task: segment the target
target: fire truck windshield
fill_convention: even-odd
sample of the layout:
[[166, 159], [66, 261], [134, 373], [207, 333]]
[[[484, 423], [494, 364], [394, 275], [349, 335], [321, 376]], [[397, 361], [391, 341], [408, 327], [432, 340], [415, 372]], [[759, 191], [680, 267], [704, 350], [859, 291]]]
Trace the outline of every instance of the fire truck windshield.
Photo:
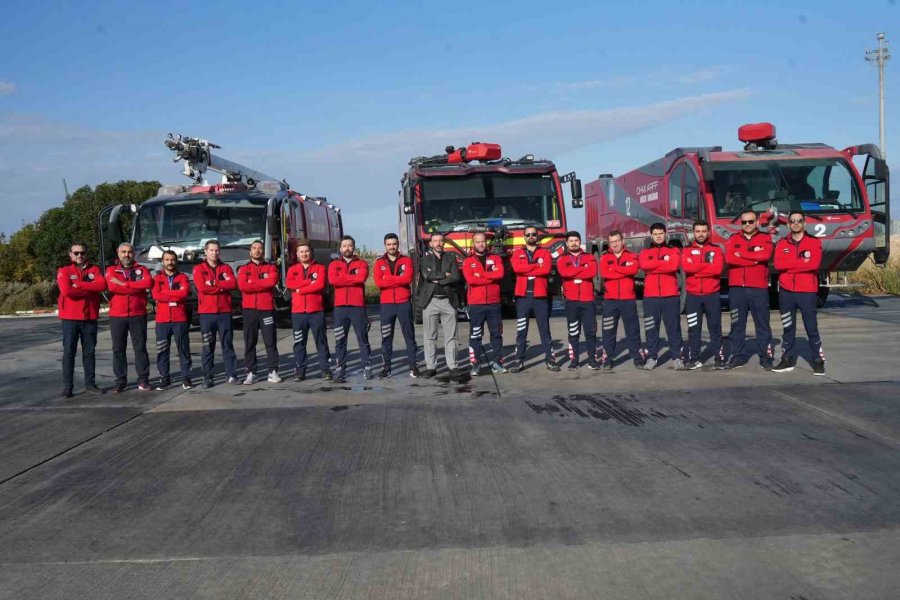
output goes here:
[[813, 159], [765, 160], [712, 162], [714, 174], [713, 188], [717, 217], [734, 217], [744, 210], [762, 211], [774, 206], [780, 213], [795, 210], [814, 213], [839, 212], [859, 213], [864, 209], [862, 197], [855, 178], [845, 162], [837, 158]]
[[561, 227], [562, 211], [552, 175], [548, 174], [533, 175], [476, 174], [462, 177], [423, 177], [422, 206], [423, 220], [426, 230], [445, 230], [464, 229], [475, 224], [520, 226], [535, 224], [544, 227]]
[[266, 200], [262, 198], [237, 197], [233, 198], [206, 197], [164, 202], [148, 202], [140, 207], [135, 228], [135, 245], [138, 251], [145, 251], [153, 245], [175, 246], [187, 249], [200, 249], [209, 239], [217, 239], [223, 247], [248, 247], [255, 240], [264, 238], [266, 222]]

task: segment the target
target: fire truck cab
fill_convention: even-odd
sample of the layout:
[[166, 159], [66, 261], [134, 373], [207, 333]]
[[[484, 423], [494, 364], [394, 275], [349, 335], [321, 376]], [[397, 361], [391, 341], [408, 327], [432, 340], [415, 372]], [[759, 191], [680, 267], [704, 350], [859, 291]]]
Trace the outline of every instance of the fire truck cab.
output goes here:
[[[401, 179], [400, 202], [398, 217], [402, 249], [416, 260], [428, 247], [428, 241], [433, 233], [444, 234], [445, 251], [454, 253], [460, 263], [471, 250], [473, 234], [485, 232], [492, 253], [503, 258], [506, 276], [501, 284], [502, 305], [507, 309], [514, 305], [514, 274], [509, 265], [511, 254], [516, 247], [524, 245], [524, 228], [535, 225], [541, 235], [540, 245], [549, 248], [554, 258], [565, 249], [566, 218], [561, 183], [571, 183], [572, 207], [583, 207], [580, 182], [573, 173], [560, 177], [553, 162], [528, 154], [516, 160], [504, 158], [499, 144], [475, 142], [464, 148], [447, 147], [444, 154], [428, 157], [417, 157], [410, 160], [408, 170]], [[551, 290], [560, 286], [554, 268], [550, 282]]]
[[[742, 150], [726, 151], [719, 146], [676, 148], [662, 157], [621, 176], [603, 175], [586, 185], [586, 234], [593, 253], [603, 252], [609, 231], [621, 230], [628, 248], [638, 252], [650, 243], [649, 226], [656, 221], [666, 224], [669, 242], [682, 246], [692, 242], [692, 226], [695, 220], [709, 221], [713, 242], [722, 244], [740, 231], [739, 218], [742, 211], [753, 210], [760, 214], [760, 222], [776, 239], [787, 234], [786, 220], [791, 210], [802, 210], [807, 215], [808, 233], [823, 240], [823, 259], [820, 277], [820, 302], [824, 303], [829, 287], [827, 274], [834, 271], [854, 271], [871, 255], [879, 266], [886, 263], [890, 251], [889, 174], [887, 165], [877, 145], [869, 144], [838, 150], [823, 143], [779, 144], [775, 137], [775, 126], [767, 122], [740, 126], [737, 137], [745, 144]], [[773, 276], [773, 291], [778, 289]]]

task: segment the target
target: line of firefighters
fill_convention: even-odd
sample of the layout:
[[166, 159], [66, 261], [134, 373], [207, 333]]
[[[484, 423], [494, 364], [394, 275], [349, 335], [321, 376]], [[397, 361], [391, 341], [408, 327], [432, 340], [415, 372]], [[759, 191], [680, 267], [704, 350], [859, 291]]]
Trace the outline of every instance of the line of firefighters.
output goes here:
[[[796, 312], [801, 312], [812, 353], [813, 373], [824, 374], [825, 360], [816, 320], [816, 296], [822, 243], [805, 231], [805, 216], [800, 210], [789, 214], [789, 234], [776, 243], [758, 228], [758, 215], [750, 210], [740, 216], [742, 232], [729, 238], [724, 249], [709, 242], [709, 224], [700, 220], [693, 225], [694, 243], [683, 249], [667, 244], [665, 226], [659, 222], [650, 227], [652, 243], [638, 255], [626, 249], [620, 232], [611, 232], [599, 261], [582, 250], [580, 234], [573, 231], [566, 235], [566, 252], [558, 258], [568, 331], [569, 369], [580, 368], [580, 337], [584, 333], [588, 369], [612, 370], [616, 354], [618, 323], [622, 319], [628, 353], [637, 368], [655, 369], [662, 349], [661, 329], [664, 325], [676, 370], [700, 369], [702, 321], [705, 315], [709, 332], [708, 350], [718, 370], [744, 366], [747, 316], [752, 315], [761, 367], [778, 372], [794, 370], [798, 355], [795, 342]], [[461, 273], [455, 257], [444, 252], [444, 237], [434, 234], [415, 271], [411, 258], [400, 253], [396, 233], [384, 236], [385, 254], [375, 261], [373, 279], [379, 289], [383, 366], [378, 378], [390, 378], [395, 326], [398, 322], [405, 340], [410, 377], [436, 376], [438, 333], [443, 333], [446, 363], [451, 381], [461, 381], [489, 369], [498, 374], [523, 370], [530, 317], [536, 319], [547, 370], [560, 371], [551, 341], [548, 284], [552, 261], [549, 250], [540, 246], [538, 230], [531, 226], [524, 231], [525, 245], [513, 251], [510, 264], [516, 275], [516, 344], [514, 360], [504, 364], [500, 287], [505, 272], [501, 258], [489, 252], [485, 233], [473, 235], [473, 253], [462, 261]], [[133, 261], [134, 247], [124, 242], [117, 250], [119, 261], [104, 273], [88, 262], [86, 245], [77, 242], [70, 247], [71, 264], [58, 270], [59, 308], [63, 338], [63, 397], [72, 397], [75, 354], [81, 342], [86, 389], [91, 393], [103, 393], [96, 384], [94, 358], [101, 291], [109, 290], [115, 394], [127, 386], [126, 342], [131, 338], [139, 390], [150, 390], [149, 358], [146, 348], [148, 290], [157, 303], [155, 331], [160, 390], [171, 386], [169, 359], [173, 341], [179, 357], [183, 389], [192, 388], [187, 302], [190, 282], [178, 269], [175, 252], [163, 252], [161, 272], [156, 275]], [[250, 261], [234, 271], [219, 259], [219, 244], [214, 239], [205, 243], [205, 260], [193, 268], [201, 333], [203, 386], [213, 387], [214, 353], [218, 338], [228, 383], [256, 383], [257, 344], [261, 333], [266, 351], [269, 382], [280, 383], [274, 299], [278, 275], [275, 264], [263, 260], [264, 246], [258, 240], [250, 246]], [[345, 235], [340, 246], [341, 257], [326, 267], [316, 262], [309, 241], [299, 241], [296, 262], [288, 271], [285, 284], [292, 297], [294, 380], [306, 379], [308, 336], [314, 340], [321, 377], [328, 381], [345, 379], [349, 328], [354, 328], [365, 379], [373, 378], [364, 292], [370, 265], [355, 253], [355, 239]], [[781, 362], [775, 367], [769, 315], [769, 263], [772, 258], [779, 275], [780, 314], [783, 327]], [[457, 363], [457, 286], [462, 279], [467, 285], [467, 311], [470, 319], [469, 374]], [[239, 382], [232, 326], [232, 291], [241, 290], [246, 377]], [[721, 327], [720, 280], [725, 265], [729, 265], [730, 351], [726, 354]], [[335, 371], [331, 370], [323, 299], [329, 284], [334, 292]], [[412, 302], [423, 312], [425, 370], [418, 369]], [[634, 279], [639, 270], [644, 271], [643, 320], [646, 342], [642, 347]], [[601, 339], [598, 347], [594, 281], [599, 271], [605, 290], [601, 313]], [[688, 340], [685, 345], [681, 330], [679, 269], [685, 276]], [[490, 332], [490, 358], [482, 343], [485, 326]], [[418, 277], [415, 297], [410, 293], [414, 277]]]

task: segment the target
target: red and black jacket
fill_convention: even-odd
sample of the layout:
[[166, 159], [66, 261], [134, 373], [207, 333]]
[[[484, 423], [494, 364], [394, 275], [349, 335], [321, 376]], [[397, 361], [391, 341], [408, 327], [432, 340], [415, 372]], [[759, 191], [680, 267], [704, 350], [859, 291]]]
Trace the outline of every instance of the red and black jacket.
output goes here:
[[648, 248], [642, 250], [639, 255], [639, 268], [645, 272], [644, 283], [644, 297], [671, 297], [680, 295], [677, 277], [681, 255], [680, 250], [664, 244], [658, 245], [653, 244]]
[[799, 241], [795, 241], [790, 234], [786, 237], [778, 241], [774, 251], [774, 265], [779, 274], [779, 283], [781, 288], [791, 292], [805, 292], [816, 293], [819, 287], [818, 274], [822, 258], [822, 248], [821, 241], [817, 238], [809, 235], [805, 233]]
[[391, 260], [386, 253], [375, 261], [373, 278], [376, 285], [380, 290], [380, 303], [385, 304], [401, 304], [409, 301], [411, 294], [411, 286], [414, 275], [413, 263], [410, 258], [401, 254], [395, 260]]
[[[112, 265], [107, 268], [105, 276], [110, 297], [110, 305], [109, 316], [114, 318], [123, 317], [142, 316], [147, 314], [148, 291], [153, 285], [151, 274], [147, 268], [136, 263], [132, 263], [130, 267], [126, 268], [121, 265]], [[122, 281], [124, 285], [111, 283], [111, 279]]]
[[724, 253], [720, 247], [711, 243], [699, 244], [695, 242], [682, 251], [682, 257], [681, 266], [686, 276], [685, 286], [688, 293], [694, 295], [704, 295], [719, 292], [721, 287], [721, 277], [724, 266]]
[[164, 272], [156, 275], [153, 279], [152, 296], [157, 301], [156, 316], [156, 321], [161, 323], [182, 322], [187, 322], [188, 318], [185, 303], [190, 291], [190, 283], [188, 277], [183, 273], [177, 273], [171, 277]]
[[232, 268], [227, 264], [220, 262], [214, 267], [210, 266], [208, 262], [204, 261], [193, 268], [193, 279], [198, 295], [198, 313], [204, 314], [230, 313], [232, 309], [231, 292], [237, 288], [237, 282]]
[[564, 296], [568, 301], [594, 302], [594, 288], [593, 279], [597, 274], [597, 263], [593, 255], [583, 252], [576, 254], [566, 252], [557, 259], [557, 270], [563, 282], [562, 286]]
[[322, 265], [313, 261], [305, 267], [299, 262], [293, 265], [287, 270], [285, 287], [291, 292], [292, 306], [292, 313], [316, 313], [324, 310], [324, 296], [326, 285], [326, 268]]
[[365, 283], [368, 277], [369, 266], [366, 261], [354, 255], [349, 262], [342, 257], [331, 261], [328, 268], [328, 281], [334, 288], [334, 306], [352, 306], [361, 307], [365, 305]]
[[248, 309], [269, 311], [274, 310], [274, 289], [278, 281], [278, 271], [274, 264], [263, 261], [258, 264], [252, 260], [238, 268], [237, 277], [237, 283], [242, 295], [242, 309]]
[[548, 279], [552, 265], [552, 258], [549, 250], [542, 248], [537, 248], [530, 254], [525, 247], [518, 247], [512, 252], [511, 265], [516, 277], [514, 296], [519, 297], [524, 297], [530, 292], [534, 298], [546, 298], [548, 294]]
[[99, 314], [100, 300], [100, 293], [106, 289], [106, 282], [98, 266], [90, 265], [80, 268], [73, 263], [58, 269], [56, 280], [60, 293], [58, 300], [58, 318], [65, 320], [97, 320]]
[[501, 256], [487, 253], [483, 255], [472, 254], [463, 261], [462, 269], [463, 275], [468, 287], [467, 294], [467, 301], [469, 305], [477, 305], [496, 304], [500, 302], [500, 282], [505, 274]]
[[742, 233], [730, 237], [727, 242], [725, 260], [729, 267], [729, 286], [738, 287], [767, 288], [769, 284], [769, 268], [768, 263], [772, 256], [774, 247], [769, 234], [758, 231], [749, 238]]
[[632, 300], [636, 299], [634, 278], [639, 269], [639, 256], [628, 250], [623, 250], [620, 256], [616, 256], [611, 250], [601, 254], [599, 267], [604, 286], [604, 298], [612, 300]]

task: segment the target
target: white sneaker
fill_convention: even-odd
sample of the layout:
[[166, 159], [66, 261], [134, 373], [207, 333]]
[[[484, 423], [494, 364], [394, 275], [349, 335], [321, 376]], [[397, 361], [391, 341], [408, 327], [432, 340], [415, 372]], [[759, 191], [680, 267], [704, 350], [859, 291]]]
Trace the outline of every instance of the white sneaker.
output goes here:
[[271, 371], [268, 376], [267, 381], [270, 383], [280, 383], [283, 381], [282, 380], [277, 371]]
[[243, 385], [250, 385], [254, 384], [257, 380], [257, 379], [254, 373], [251, 372], [247, 374], [247, 375], [243, 382]]

